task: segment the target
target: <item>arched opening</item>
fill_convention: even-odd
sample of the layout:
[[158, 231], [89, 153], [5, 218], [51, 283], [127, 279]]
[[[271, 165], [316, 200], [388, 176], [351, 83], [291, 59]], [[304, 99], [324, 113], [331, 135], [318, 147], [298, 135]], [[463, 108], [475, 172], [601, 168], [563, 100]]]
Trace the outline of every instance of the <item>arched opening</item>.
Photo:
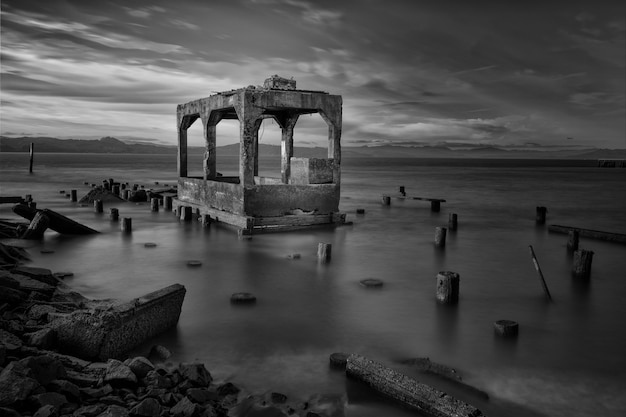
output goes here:
[[324, 158], [328, 158], [328, 132], [329, 128], [326, 122], [319, 113], [313, 113], [309, 114], [303, 114], [299, 117], [294, 129], [294, 157], [303, 157]]
[[239, 176], [239, 140], [240, 124], [237, 119], [221, 119], [216, 126], [216, 169], [219, 174], [226, 177]]
[[263, 177], [276, 178], [280, 178], [281, 174], [281, 145], [282, 131], [280, 126], [274, 118], [264, 118], [258, 130], [258, 141], [259, 145], [258, 150], [258, 176]]
[[205, 146], [204, 133], [204, 129], [202, 124], [202, 120], [198, 117], [196, 120], [192, 121], [190, 126], [187, 129], [187, 144], [188, 166], [188, 177], [201, 178], [203, 177], [203, 158]]

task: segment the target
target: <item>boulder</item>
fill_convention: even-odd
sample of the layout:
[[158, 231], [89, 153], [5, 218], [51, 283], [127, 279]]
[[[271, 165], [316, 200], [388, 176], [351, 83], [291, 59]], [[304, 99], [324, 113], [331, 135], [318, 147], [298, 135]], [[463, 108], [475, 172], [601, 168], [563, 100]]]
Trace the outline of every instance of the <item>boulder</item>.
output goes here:
[[152, 398], [146, 398], [136, 405], [131, 409], [129, 414], [133, 416], [142, 417], [159, 417], [161, 411], [161, 407], [159, 403], [156, 399]]
[[107, 396], [113, 392], [113, 387], [109, 384], [105, 384], [104, 386], [98, 387], [93, 388], [89, 387], [80, 388], [80, 392], [89, 397], [94, 398], [99, 398]]
[[50, 285], [55, 286], [59, 283], [54, 277], [51, 270], [45, 268], [25, 266], [22, 265], [12, 269], [11, 272], [15, 274], [23, 275], [38, 281]]
[[57, 359], [51, 356], [45, 355], [39, 356], [30, 356], [19, 361], [18, 363], [31, 370], [33, 378], [37, 380], [42, 385], [46, 385], [56, 379], [64, 379], [67, 375], [66, 371], [62, 363]]
[[73, 400], [77, 400], [80, 399], [80, 392], [78, 386], [69, 381], [65, 380], [58, 379], [50, 382], [46, 387], [49, 391], [53, 392], [57, 392], [66, 396]]
[[34, 377], [30, 369], [19, 362], [12, 362], [0, 372], [0, 406], [7, 406], [26, 399], [33, 393], [37, 393], [41, 386]]
[[183, 397], [175, 406], [170, 409], [170, 413], [172, 417], [194, 417], [198, 415], [201, 410], [198, 404], [191, 402], [188, 397]]
[[28, 338], [28, 344], [42, 349], [50, 349], [54, 345], [55, 339], [55, 333], [54, 329], [49, 328], [45, 328], [38, 331], [24, 335]]
[[131, 369], [131, 368], [119, 361], [114, 359], [110, 359], [107, 363], [106, 373], [104, 379], [105, 382], [109, 382], [113, 384], [137, 384], [137, 378]]
[[136, 376], [136, 377], [140, 379], [145, 377], [149, 371], [153, 370], [154, 366], [146, 357], [139, 356], [129, 360], [127, 364], [131, 370]]
[[10, 332], [0, 329], [0, 346], [4, 347], [6, 351], [13, 351], [19, 349], [22, 345], [21, 339]]
[[170, 356], [171, 358], [171, 353], [166, 347], [159, 345], [154, 345], [151, 349], [149, 355], [149, 357], [156, 361], [162, 361], [167, 360]]
[[58, 414], [58, 408], [53, 405], [48, 404], [43, 406], [39, 408], [33, 416], [34, 417], [56, 417], [60, 414]]
[[122, 406], [114, 405], [110, 405], [105, 411], [101, 413], [98, 417], [128, 417], [129, 413], [127, 409]]
[[202, 404], [207, 402], [211, 400], [216, 400], [218, 396], [214, 393], [205, 388], [190, 388], [186, 390], [186, 396], [192, 401], [196, 403]]
[[36, 304], [31, 307], [28, 311], [28, 318], [35, 320], [42, 320], [42, 319], [46, 320], [49, 313], [56, 313], [56, 309], [53, 306], [44, 304]]
[[57, 410], [61, 408], [61, 406], [68, 402], [66, 397], [62, 394], [55, 392], [47, 392], [39, 394], [33, 395], [28, 400], [38, 408], [48, 405], [54, 406]]
[[213, 379], [210, 374], [205, 368], [204, 364], [198, 363], [180, 363], [178, 370], [180, 372], [181, 376], [188, 380], [193, 386], [200, 387], [207, 387]]
[[73, 417], [96, 417], [102, 413], [105, 409], [105, 406], [101, 404], [95, 404], [93, 405], [81, 406], [73, 412]]
[[240, 389], [233, 384], [229, 382], [228, 382], [218, 386], [217, 390], [217, 394], [222, 397], [224, 396], [231, 395], [235, 395], [239, 393]]

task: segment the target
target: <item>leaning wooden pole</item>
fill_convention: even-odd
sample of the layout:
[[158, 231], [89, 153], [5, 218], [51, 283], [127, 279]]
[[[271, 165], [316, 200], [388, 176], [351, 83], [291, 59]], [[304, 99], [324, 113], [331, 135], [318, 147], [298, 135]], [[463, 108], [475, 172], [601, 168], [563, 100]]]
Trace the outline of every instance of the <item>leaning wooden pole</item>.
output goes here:
[[545, 293], [549, 301], [552, 301], [552, 298], [548, 288], [542, 272], [535, 254], [532, 245], [529, 245], [529, 247], [532, 258], [535, 268], [536, 269], [538, 273]]
[[33, 171], [34, 153], [34, 143], [31, 142], [30, 145], [30, 158], [29, 169], [29, 173], [32, 173]]

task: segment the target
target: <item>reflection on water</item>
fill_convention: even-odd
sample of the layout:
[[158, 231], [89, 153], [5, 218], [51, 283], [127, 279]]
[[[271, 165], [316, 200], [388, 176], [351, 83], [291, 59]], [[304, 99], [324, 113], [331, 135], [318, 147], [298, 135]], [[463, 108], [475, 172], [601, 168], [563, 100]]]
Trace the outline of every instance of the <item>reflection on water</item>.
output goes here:
[[[329, 354], [338, 351], [361, 353], [455, 393], [446, 383], [399, 366], [397, 360], [425, 356], [458, 369], [466, 382], [490, 393], [490, 401], [457, 392], [490, 415], [526, 415], [581, 416], [590, 414], [621, 415], [626, 409], [623, 393], [626, 387], [626, 338], [621, 320], [626, 316], [623, 246], [581, 238], [581, 247], [595, 251], [591, 279], [585, 282], [571, 278], [571, 257], [566, 250], [567, 235], [550, 234], [535, 224], [535, 206], [548, 206], [548, 223], [626, 232], [626, 171], [567, 165], [503, 163], [493, 166], [477, 162], [414, 160], [346, 160], [344, 164], [341, 208], [355, 224], [334, 230], [320, 229], [292, 233], [256, 235], [250, 240], [239, 240], [233, 231], [214, 226], [207, 230], [197, 223], [180, 223], [170, 212], [151, 213], [148, 204], [119, 203], [120, 217], [133, 217], [133, 234], [125, 236], [104, 216], [69, 202], [59, 191], [74, 188], [86, 193], [83, 181], [99, 183], [105, 177], [150, 185], [157, 181], [173, 184], [175, 164], [171, 156], [113, 156], [39, 155], [35, 176], [21, 170], [21, 162], [0, 153], [2, 195], [32, 194], [40, 206], [57, 210], [102, 232], [97, 236], [67, 237], [50, 232], [30, 249], [35, 265], [76, 274], [65, 282], [90, 297], [128, 299], [179, 281], [188, 289], [179, 325], [136, 350], [143, 354], [154, 343], [166, 344], [174, 354], [173, 360], [202, 360], [217, 378], [238, 381], [252, 391], [279, 391], [302, 399], [313, 393], [349, 394], [349, 416], [402, 416], [411, 414], [376, 398], [371, 392], [327, 367]], [[435, 301], [435, 276], [442, 269], [460, 273], [460, 298], [457, 306], [440, 306]], [[403, 184], [409, 195], [445, 198], [440, 214], [431, 212], [428, 202], [393, 200], [390, 207], [381, 205], [380, 195], [394, 191]], [[520, 336], [512, 342], [493, 337], [493, 321], [507, 318], [520, 323]], [[435, 226], [446, 226], [449, 212], [458, 213], [458, 231], [448, 233], [446, 249], [434, 248]], [[555, 302], [547, 304], [527, 247], [532, 244]], [[333, 257], [329, 265], [318, 265], [315, 255], [319, 241], [333, 243]], [[252, 292], [258, 303], [248, 307], [230, 304], [231, 293]], [[364, 288], [358, 281], [372, 277], [384, 281], [383, 288]], [[11, 216], [10, 207], [0, 206], [0, 217]], [[187, 267], [187, 260], [201, 260], [201, 267]], [[366, 210], [364, 215], [353, 215], [358, 207]], [[145, 242], [155, 242], [158, 246], [146, 249]], [[44, 246], [55, 254], [39, 253]], [[301, 259], [288, 258], [298, 252]]]

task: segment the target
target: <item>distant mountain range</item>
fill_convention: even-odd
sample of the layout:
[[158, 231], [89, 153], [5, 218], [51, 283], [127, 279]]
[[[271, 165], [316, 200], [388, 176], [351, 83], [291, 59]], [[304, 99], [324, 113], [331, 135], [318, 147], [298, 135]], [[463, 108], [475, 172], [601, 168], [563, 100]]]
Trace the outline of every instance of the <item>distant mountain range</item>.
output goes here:
[[[342, 157], [346, 158], [355, 157], [396, 157], [429, 158], [528, 158], [541, 159], [545, 158], [564, 159], [626, 159], [626, 149], [581, 149], [551, 150], [547, 148], [532, 150], [510, 149], [486, 146], [475, 146], [458, 149], [441, 146], [402, 146], [385, 145], [377, 146], [342, 147]], [[135, 154], [176, 154], [177, 146], [158, 145], [154, 144], [125, 142], [113, 137], [104, 137], [98, 140], [61, 139], [49, 137], [12, 137], [0, 136], [0, 152], [29, 152], [30, 143], [34, 144], [35, 152], [48, 153], [112, 153]], [[297, 157], [324, 158], [327, 154], [326, 148], [316, 147], [296, 147], [294, 153]], [[281, 148], [275, 145], [259, 144], [259, 154], [265, 156], [280, 156]], [[232, 144], [218, 147], [217, 151], [219, 155], [230, 156], [235, 156], [239, 154], [239, 144]], [[205, 148], [190, 146], [187, 151], [191, 154], [201, 154]]]

